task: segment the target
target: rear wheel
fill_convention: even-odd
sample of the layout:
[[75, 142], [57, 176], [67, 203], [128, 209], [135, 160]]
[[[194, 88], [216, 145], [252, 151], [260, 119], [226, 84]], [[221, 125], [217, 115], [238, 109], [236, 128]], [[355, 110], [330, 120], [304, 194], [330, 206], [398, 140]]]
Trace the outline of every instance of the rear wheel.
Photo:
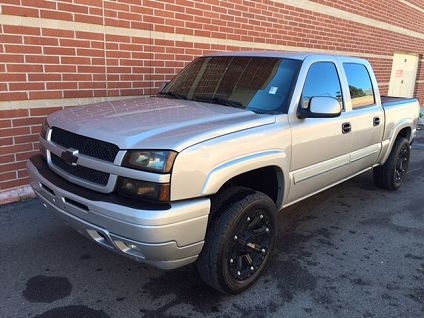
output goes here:
[[275, 242], [277, 234], [276, 207], [273, 201], [264, 193], [242, 188], [226, 200], [226, 204], [222, 204], [218, 216], [214, 219], [209, 227], [204, 247], [196, 265], [202, 279], [211, 286], [221, 292], [235, 294], [244, 290], [255, 282], [268, 264]]
[[374, 180], [376, 185], [382, 188], [390, 190], [397, 190], [402, 184], [407, 173], [409, 167], [410, 153], [410, 146], [408, 141], [405, 137], [401, 137], [396, 140], [392, 150], [385, 164], [377, 167], [373, 169]]

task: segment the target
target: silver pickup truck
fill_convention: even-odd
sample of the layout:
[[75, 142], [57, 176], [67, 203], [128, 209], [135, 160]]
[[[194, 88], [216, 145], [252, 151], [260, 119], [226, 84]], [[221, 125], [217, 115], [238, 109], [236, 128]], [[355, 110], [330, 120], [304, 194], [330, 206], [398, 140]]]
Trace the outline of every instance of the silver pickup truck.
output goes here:
[[41, 154], [30, 158], [27, 166], [34, 191], [48, 208], [80, 232], [108, 249], [163, 269], [172, 269], [194, 262], [202, 279], [211, 286], [224, 293], [237, 293], [247, 288], [256, 280], [267, 265], [277, 239], [277, 211], [372, 168], [376, 186], [395, 191], [402, 183], [408, 168], [411, 144], [415, 135], [420, 107], [417, 100], [381, 96], [372, 68], [367, 61], [355, 58], [305, 53], [263, 52], [214, 53], [198, 58], [184, 69], [155, 96], [101, 103], [71, 108], [50, 115], [44, 123], [40, 140]]

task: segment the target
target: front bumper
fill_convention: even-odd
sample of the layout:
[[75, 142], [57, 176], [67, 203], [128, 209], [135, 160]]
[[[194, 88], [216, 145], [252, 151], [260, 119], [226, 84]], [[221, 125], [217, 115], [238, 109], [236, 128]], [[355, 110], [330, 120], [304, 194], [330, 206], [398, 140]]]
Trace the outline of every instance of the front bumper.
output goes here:
[[210, 200], [206, 198], [196, 199], [172, 203], [167, 206], [160, 206], [138, 202], [131, 202], [113, 195], [101, 194], [75, 185], [63, 179], [51, 171], [42, 156], [34, 156], [27, 162], [27, 169], [33, 181], [31, 185], [36, 193], [43, 202], [44, 206], [61, 217], [74, 228], [81, 233], [107, 248], [141, 262], [163, 269], [171, 269], [180, 267], [195, 261], [203, 247], [210, 207]]

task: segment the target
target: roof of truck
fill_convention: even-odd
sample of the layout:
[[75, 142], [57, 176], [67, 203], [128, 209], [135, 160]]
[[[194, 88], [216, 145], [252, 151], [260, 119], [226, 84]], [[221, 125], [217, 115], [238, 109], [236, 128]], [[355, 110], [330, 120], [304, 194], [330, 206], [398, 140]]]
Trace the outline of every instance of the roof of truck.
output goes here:
[[312, 55], [315, 56], [324, 56], [343, 57], [348, 58], [347, 56], [343, 56], [339, 55], [329, 54], [313, 52], [298, 52], [276, 51], [239, 51], [235, 52], [220, 52], [207, 54], [206, 56], [248, 56], [265, 57], [288, 58], [292, 59], [303, 60], [307, 57]]

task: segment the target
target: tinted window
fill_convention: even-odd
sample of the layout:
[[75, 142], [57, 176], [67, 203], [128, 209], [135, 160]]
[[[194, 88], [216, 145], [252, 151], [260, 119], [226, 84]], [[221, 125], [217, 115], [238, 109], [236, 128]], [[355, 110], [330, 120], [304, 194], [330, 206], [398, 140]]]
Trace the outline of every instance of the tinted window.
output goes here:
[[200, 101], [221, 104], [223, 100], [234, 102], [240, 107], [259, 112], [277, 112], [286, 111], [301, 62], [297, 60], [265, 57], [222, 56], [198, 58], [190, 64], [167, 85], [163, 92], [175, 93], [189, 100]]
[[338, 75], [336, 68], [334, 64], [329, 62], [320, 62], [312, 65], [308, 72], [303, 91], [303, 95], [304, 107], [307, 108], [309, 104], [310, 98], [315, 97], [322, 97], [326, 96], [336, 98], [342, 105], [342, 98], [340, 81]]
[[352, 108], [355, 108], [367, 106], [375, 104], [374, 94], [372, 85], [370, 77], [368, 72], [365, 66], [360, 64], [347, 63], [343, 65], [346, 74], [352, 101]]

